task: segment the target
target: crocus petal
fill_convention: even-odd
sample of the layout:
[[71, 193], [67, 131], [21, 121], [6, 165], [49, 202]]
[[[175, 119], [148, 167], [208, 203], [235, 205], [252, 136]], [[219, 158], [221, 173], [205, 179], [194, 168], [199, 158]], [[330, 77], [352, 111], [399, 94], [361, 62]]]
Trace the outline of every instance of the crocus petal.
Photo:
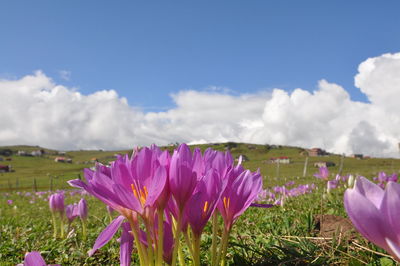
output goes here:
[[112, 186], [115, 193], [119, 198], [121, 202], [121, 205], [125, 207], [140, 213], [143, 211], [141, 204], [137, 198], [135, 197], [133, 192], [128, 192], [123, 186], [118, 184], [115, 184]]
[[86, 191], [87, 186], [88, 185], [81, 180], [79, 179], [73, 179], [75, 180], [70, 180], [66, 182], [70, 185], [70, 186], [82, 189], [85, 189]]
[[78, 205], [77, 212], [79, 216], [82, 220], [86, 220], [88, 215], [88, 211], [87, 202], [83, 197], [79, 202]]
[[171, 264], [172, 260], [172, 254], [174, 246], [174, 241], [172, 229], [171, 224], [167, 222], [164, 222], [164, 239], [163, 244], [164, 242], [163, 258], [165, 262], [169, 265]]
[[127, 266], [131, 265], [131, 257], [133, 246], [133, 241], [134, 239], [131, 233], [129, 232], [131, 228], [130, 227], [129, 223], [123, 223], [122, 226], [122, 232], [120, 244], [120, 265], [123, 266]]
[[392, 255], [396, 257], [396, 260], [400, 261], [400, 246], [388, 238], [385, 238], [385, 240], [387, 244], [390, 249], [391, 250], [388, 250]]
[[89, 180], [92, 180], [94, 172], [95, 171], [90, 170], [92, 169], [86, 168], [82, 171], [84, 172], [84, 176], [88, 183], [89, 182], [91, 181]]
[[102, 247], [109, 242], [114, 235], [116, 233], [122, 222], [125, 218], [124, 216], [119, 216], [111, 222], [100, 234], [96, 240], [94, 245], [92, 249], [88, 252], [89, 256], [92, 256], [96, 250]]
[[126, 188], [129, 189], [131, 188], [131, 184], [133, 183], [133, 179], [125, 163], [121, 162], [116, 162], [114, 166], [111, 168], [111, 172], [114, 182], [121, 185]]
[[381, 214], [377, 208], [375, 207], [373, 203], [358, 191], [354, 189], [347, 189], [344, 195], [344, 205], [350, 219], [357, 230], [365, 237], [369, 240], [382, 248], [387, 249], [387, 245], [384, 239], [388, 225], [387, 222], [382, 219]]
[[148, 189], [148, 196], [146, 200], [146, 206], [153, 206], [156, 201], [157, 200], [164, 189], [167, 181], [167, 172], [164, 166], [159, 166], [155, 172], [154, 176], [153, 181]]
[[22, 265], [27, 266], [45, 266], [47, 265], [45, 261], [42, 257], [39, 252], [35, 251], [33, 251], [28, 253], [25, 255], [24, 264]]
[[384, 194], [384, 192], [381, 187], [373, 183], [364, 177], [360, 176], [357, 180], [355, 184], [354, 189], [356, 190], [367, 198], [374, 204], [376, 208], [379, 208], [381, 204]]
[[400, 184], [392, 182], [389, 182], [386, 187], [386, 189], [384, 193], [384, 196], [382, 201], [381, 208], [380, 208], [384, 215], [384, 219], [390, 224], [393, 231], [397, 233], [396, 235], [400, 237], [398, 232], [400, 232], [400, 225], [399, 221], [400, 213]]

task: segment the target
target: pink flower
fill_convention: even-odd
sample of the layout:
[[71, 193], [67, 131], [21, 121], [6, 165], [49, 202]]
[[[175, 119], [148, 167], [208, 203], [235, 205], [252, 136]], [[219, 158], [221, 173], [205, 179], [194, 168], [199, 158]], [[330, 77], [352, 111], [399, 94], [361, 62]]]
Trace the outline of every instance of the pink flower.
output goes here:
[[400, 223], [397, 221], [400, 216], [400, 184], [389, 181], [385, 190], [363, 177], [358, 177], [353, 189], [347, 189], [344, 196], [344, 205], [349, 217], [357, 230], [366, 238], [370, 241], [384, 249], [400, 262]]
[[[39, 252], [35, 251], [30, 252], [26, 253], [24, 261], [24, 263], [18, 265], [29, 266], [45, 266], [47, 265], [45, 261], [42, 257]], [[58, 265], [60, 264], [56, 264], [54, 266]]]
[[320, 167], [319, 170], [319, 172], [313, 175], [317, 178], [322, 179], [323, 179], [327, 180], [329, 176], [329, 171], [327, 167]]

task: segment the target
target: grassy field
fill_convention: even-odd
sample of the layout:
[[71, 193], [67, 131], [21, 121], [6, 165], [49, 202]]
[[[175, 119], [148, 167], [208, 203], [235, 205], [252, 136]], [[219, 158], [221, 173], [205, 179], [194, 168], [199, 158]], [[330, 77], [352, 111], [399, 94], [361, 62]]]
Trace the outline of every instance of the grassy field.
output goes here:
[[[13, 172], [5, 173], [0, 173], [0, 191], [19, 190], [30, 190], [34, 189], [36, 179], [36, 187], [40, 190], [50, 189], [53, 182], [53, 189], [59, 188], [61, 189], [68, 188], [66, 181], [72, 179], [77, 178], [81, 175], [84, 168], [88, 168], [94, 166], [93, 158], [105, 164], [111, 161], [115, 160], [115, 154], [124, 154], [133, 152], [129, 150], [115, 151], [72, 151], [66, 152], [64, 156], [72, 159], [72, 163], [58, 163], [53, 160], [58, 156], [57, 151], [45, 149], [47, 153], [41, 157], [29, 157], [16, 155], [18, 150], [30, 151], [39, 149], [38, 147], [26, 146], [11, 146], [7, 147], [0, 147], [0, 149], [10, 149], [15, 153], [9, 157], [12, 161], [0, 161], [0, 164], [12, 166]], [[240, 143], [224, 143], [226, 144], [204, 145], [196, 145], [192, 147], [200, 147], [203, 151], [209, 146], [216, 150], [225, 150], [229, 147], [232, 155], [236, 158], [240, 155], [246, 156], [249, 160], [244, 162], [244, 167], [254, 170], [259, 168], [264, 178], [265, 185], [283, 184], [288, 180], [295, 178], [300, 178], [306, 181], [310, 179], [316, 170], [314, 163], [320, 161], [327, 161], [334, 162], [335, 166], [329, 168], [332, 173], [338, 173], [341, 160], [341, 155], [334, 155], [314, 157], [309, 157], [306, 176], [303, 178], [303, 173], [306, 157], [304, 149], [294, 147], [246, 144]], [[376, 176], [379, 171], [383, 171], [391, 173], [398, 172], [400, 168], [400, 159], [383, 158], [358, 159], [347, 157], [343, 157], [343, 163], [342, 174], [357, 174], [369, 177]], [[272, 164], [267, 162], [271, 157], [288, 156], [291, 160], [291, 164]], [[165, 147], [172, 151], [174, 147]]]
[[[341, 159], [340, 155], [334, 155], [319, 157], [309, 157], [307, 173], [303, 178], [303, 169], [306, 158], [301, 148], [229, 143], [225, 144], [210, 145], [213, 149], [224, 150], [229, 146], [234, 157], [245, 155], [249, 160], [243, 163], [245, 167], [254, 170], [259, 168], [264, 177], [264, 188], [269, 189], [276, 185], [283, 185], [290, 181], [296, 182], [292, 186], [314, 183], [318, 187], [311, 193], [288, 199], [283, 206], [278, 206], [268, 209], [249, 208], [238, 221], [229, 240], [228, 257], [228, 265], [396, 265], [385, 251], [370, 243], [354, 231], [344, 234], [334, 230], [327, 234], [321, 217], [346, 217], [343, 205], [343, 185], [329, 194], [324, 193], [326, 184], [312, 176], [318, 170], [312, 166], [315, 161], [333, 161], [337, 166], [329, 168], [332, 176], [338, 172]], [[96, 158], [103, 163], [114, 160], [114, 153], [125, 153], [130, 151], [78, 151], [66, 152], [65, 156], [73, 159], [72, 164], [54, 162], [55, 150], [42, 157], [26, 157], [11, 155], [12, 160], [0, 163], [11, 163], [15, 172], [0, 174], [0, 265], [14, 265], [22, 261], [26, 251], [40, 250], [47, 263], [58, 263], [64, 265], [119, 265], [119, 244], [115, 238], [92, 257], [87, 257], [87, 251], [91, 249], [97, 236], [110, 222], [104, 204], [90, 196], [84, 195], [89, 204], [88, 237], [84, 242], [81, 233], [81, 222], [74, 220], [69, 235], [66, 239], [53, 239], [51, 219], [47, 198], [49, 194], [34, 193], [34, 178], [38, 191], [48, 190], [53, 177], [53, 188], [67, 188], [65, 181], [83, 174], [81, 169], [95, 165], [90, 159]], [[371, 178], [379, 172], [398, 173], [400, 168], [400, 160], [376, 158], [361, 160], [344, 157], [342, 174], [359, 174]], [[209, 265], [210, 260], [208, 251], [212, 242], [209, 225], [202, 239], [201, 253], [202, 265]], [[266, 163], [270, 157], [289, 156], [293, 162], [287, 165]], [[72, 195], [67, 191], [66, 204], [77, 202], [83, 195]], [[8, 147], [16, 151], [30, 147]], [[137, 265], [136, 254], [132, 265]], [[199, 145], [203, 151], [208, 145]], [[12, 200], [11, 205], [6, 202]]]

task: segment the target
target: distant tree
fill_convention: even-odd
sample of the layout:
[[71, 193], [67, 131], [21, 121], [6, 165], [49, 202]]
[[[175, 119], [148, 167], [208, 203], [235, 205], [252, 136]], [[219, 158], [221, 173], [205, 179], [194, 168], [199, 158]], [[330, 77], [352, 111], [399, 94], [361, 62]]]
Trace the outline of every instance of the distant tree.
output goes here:
[[237, 143], [233, 142], [227, 142], [225, 145], [226, 148], [230, 150], [231, 149], [237, 147]]
[[13, 152], [12, 151], [11, 149], [0, 149], [0, 155], [7, 156], [11, 156]]

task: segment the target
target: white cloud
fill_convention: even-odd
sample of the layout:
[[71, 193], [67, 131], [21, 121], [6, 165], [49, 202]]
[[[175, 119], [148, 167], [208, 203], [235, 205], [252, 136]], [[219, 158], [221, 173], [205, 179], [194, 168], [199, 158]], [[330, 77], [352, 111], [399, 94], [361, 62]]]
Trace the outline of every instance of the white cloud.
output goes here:
[[378, 156], [398, 156], [397, 144], [400, 136], [399, 100], [400, 92], [400, 53], [398, 54], [387, 54], [367, 60], [360, 64], [358, 73], [355, 78], [355, 84], [368, 98], [370, 103], [352, 101], [346, 90], [339, 85], [323, 80], [319, 82], [317, 91], [311, 92], [301, 89], [296, 89], [290, 93], [280, 89], [252, 94], [230, 95], [228, 89], [211, 87], [203, 91], [187, 90], [171, 95], [177, 107], [161, 112], [147, 112], [129, 105], [125, 99], [112, 90], [83, 95], [74, 88], [68, 88], [54, 83], [50, 78], [40, 71], [20, 79], [0, 79], [0, 145], [13, 144], [31, 144], [60, 149], [79, 149], [100, 148], [111, 149], [128, 148], [137, 145], [148, 145], [152, 143], [163, 145], [173, 142], [199, 143], [233, 141], [293, 145], [307, 147], [321, 147], [333, 152], [342, 153], [363, 153]]
[[60, 70], [59, 73], [60, 78], [64, 80], [69, 81], [71, 77], [71, 72], [66, 70]]

